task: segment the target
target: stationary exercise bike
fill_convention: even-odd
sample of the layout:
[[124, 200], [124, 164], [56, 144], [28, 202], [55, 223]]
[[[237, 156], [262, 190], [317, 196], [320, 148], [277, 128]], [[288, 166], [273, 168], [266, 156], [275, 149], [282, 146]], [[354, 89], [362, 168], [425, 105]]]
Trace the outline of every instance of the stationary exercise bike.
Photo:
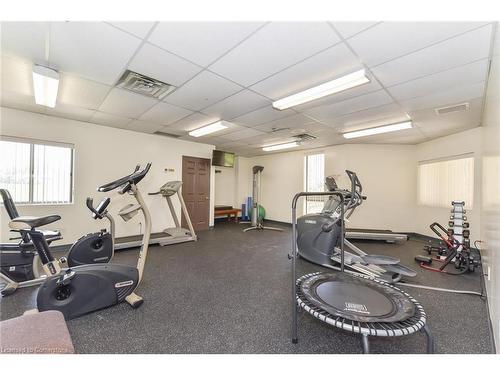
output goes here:
[[51, 215], [43, 217], [18, 217], [10, 221], [9, 226], [12, 230], [18, 231], [23, 235], [27, 235], [32, 242], [39, 256], [46, 274], [50, 275], [43, 282], [38, 291], [37, 298], [37, 307], [39, 311], [56, 310], [61, 311], [67, 320], [126, 301], [133, 307], [137, 308], [143, 303], [143, 299], [135, 293], [143, 274], [148, 248], [151, 231], [151, 216], [137, 185], [149, 171], [151, 165], [149, 162], [144, 169], [137, 168], [133, 173], [98, 188], [99, 192], [106, 192], [117, 189], [119, 194], [130, 193], [137, 201], [133, 211], [130, 206], [125, 207], [131, 216], [134, 211], [143, 213], [145, 221], [145, 229], [139, 254], [137, 267], [110, 263], [106, 264], [88, 264], [62, 269], [59, 261], [54, 259], [51, 253], [44, 233], [36, 228], [55, 222], [60, 219], [60, 215]]
[[[41, 284], [48, 275], [44, 271], [35, 247], [27, 234], [21, 233], [18, 243], [6, 243], [0, 244], [0, 264], [1, 268], [0, 279], [4, 286], [1, 291], [2, 296], [6, 296], [15, 292], [18, 288], [35, 286]], [[86, 204], [91, 212], [94, 219], [108, 219], [110, 223], [110, 230], [103, 229], [98, 232], [90, 233], [77, 240], [71, 247], [66, 257], [59, 257], [60, 268], [72, 267], [85, 264], [98, 263], [108, 263], [114, 255], [114, 230], [115, 226], [113, 218], [108, 213], [107, 208], [110, 202], [109, 198], [103, 199], [95, 209], [92, 198], [87, 198]], [[16, 206], [8, 190], [0, 188], [0, 194], [7, 212], [11, 220], [18, 219], [19, 215]], [[42, 231], [48, 244], [62, 238], [60, 231]]]

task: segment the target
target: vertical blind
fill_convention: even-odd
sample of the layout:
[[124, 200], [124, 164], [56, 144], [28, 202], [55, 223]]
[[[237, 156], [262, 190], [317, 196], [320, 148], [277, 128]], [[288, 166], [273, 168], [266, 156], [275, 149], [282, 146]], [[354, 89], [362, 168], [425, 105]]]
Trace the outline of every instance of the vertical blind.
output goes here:
[[72, 199], [72, 182], [73, 148], [66, 146], [58, 146], [49, 144], [31, 143], [25, 140], [17, 142], [9, 139], [0, 141], [0, 154], [2, 158], [0, 169], [0, 188], [8, 189], [15, 201], [19, 203], [70, 203]]
[[474, 159], [472, 155], [468, 155], [446, 160], [441, 160], [420, 162], [418, 174], [419, 184], [419, 204], [436, 207], [449, 207], [453, 200], [464, 201], [467, 208], [472, 209], [474, 202]]
[[[318, 154], [305, 155], [305, 191], [310, 192], [321, 192], [325, 190], [325, 158], [323, 153]], [[319, 212], [322, 210], [324, 203], [324, 197], [318, 196], [320, 197], [306, 197], [305, 213], [314, 213]]]
[[1, 159], [0, 166], [0, 187], [8, 190], [15, 202], [29, 202], [30, 198], [30, 144], [26, 143], [22, 143], [5, 141], [0, 141], [0, 155]]

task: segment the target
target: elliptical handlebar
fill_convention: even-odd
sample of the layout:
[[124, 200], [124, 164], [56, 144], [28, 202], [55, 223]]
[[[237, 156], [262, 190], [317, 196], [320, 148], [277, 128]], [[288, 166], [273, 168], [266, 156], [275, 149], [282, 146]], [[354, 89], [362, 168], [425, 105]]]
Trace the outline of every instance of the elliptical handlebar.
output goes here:
[[151, 163], [148, 163], [145, 168], [141, 172], [140, 168], [140, 164], [136, 166], [134, 172], [131, 174], [101, 186], [97, 190], [100, 192], [107, 192], [116, 189], [121, 188], [118, 192], [119, 194], [123, 194], [131, 189], [132, 184], [135, 185], [139, 183], [145, 176], [148, 172], [151, 166]]

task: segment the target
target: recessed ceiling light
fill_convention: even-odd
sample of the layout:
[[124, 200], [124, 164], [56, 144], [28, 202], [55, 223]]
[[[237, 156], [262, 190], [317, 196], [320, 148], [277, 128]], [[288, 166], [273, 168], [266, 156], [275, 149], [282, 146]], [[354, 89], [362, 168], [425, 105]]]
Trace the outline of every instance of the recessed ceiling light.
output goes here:
[[227, 128], [229, 127], [223, 124], [222, 125], [222, 121], [218, 121], [218, 122], [213, 123], [189, 132], [189, 135], [194, 137], [198, 137], [210, 134]]
[[371, 128], [350, 132], [344, 133], [343, 136], [348, 139], [367, 136], [379, 134], [412, 128], [412, 121], [406, 121], [404, 122], [387, 125]]
[[361, 85], [370, 82], [370, 80], [367, 75], [365, 69], [360, 70], [355, 72], [341, 77], [306, 90], [275, 101], [272, 105], [277, 109], [282, 110], [302, 104], [311, 101], [336, 93]]
[[299, 143], [295, 141], [296, 142], [291, 142], [287, 143], [274, 145], [268, 146], [263, 147], [262, 150], [265, 151], [274, 151], [284, 149], [292, 148], [300, 145]]
[[55, 107], [56, 103], [59, 81], [59, 73], [52, 69], [38, 65], [33, 66], [33, 83], [35, 99], [36, 104], [37, 104], [53, 108]]

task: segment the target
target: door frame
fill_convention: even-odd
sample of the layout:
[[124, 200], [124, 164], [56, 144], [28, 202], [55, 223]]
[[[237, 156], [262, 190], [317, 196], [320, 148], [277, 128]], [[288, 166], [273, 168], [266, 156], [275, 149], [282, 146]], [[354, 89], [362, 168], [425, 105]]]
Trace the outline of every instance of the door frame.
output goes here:
[[[208, 163], [208, 190], [207, 195], [209, 203], [208, 205], [207, 220], [207, 229], [211, 228], [210, 227], [210, 223], [212, 203], [212, 196], [211, 198], [212, 190], [211, 186], [212, 182], [212, 167], [211, 163], [212, 159], [211, 158], [207, 158], [196, 156], [186, 155], [182, 155], [181, 179], [184, 187], [184, 161], [188, 159], [194, 159], [200, 161], [204, 161]], [[197, 224], [193, 221], [193, 213], [189, 213], [189, 209], [188, 211], [196, 231], [201, 230], [195, 227]], [[181, 224], [185, 220], [181, 214]], [[184, 189], [181, 193], [184, 194]]]

